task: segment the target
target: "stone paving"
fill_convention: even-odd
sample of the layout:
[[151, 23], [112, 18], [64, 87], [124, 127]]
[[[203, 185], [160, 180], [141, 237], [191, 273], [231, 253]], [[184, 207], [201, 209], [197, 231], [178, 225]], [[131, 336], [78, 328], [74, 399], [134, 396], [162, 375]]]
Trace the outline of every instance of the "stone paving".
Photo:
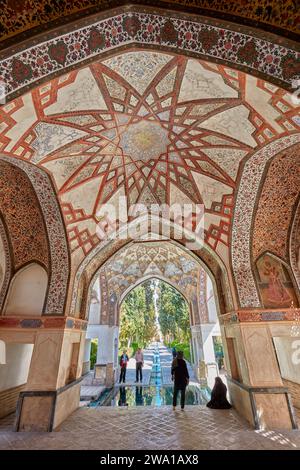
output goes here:
[[291, 449], [300, 449], [300, 431], [254, 431], [232, 410], [211, 410], [202, 406], [187, 406], [184, 412], [178, 411], [173, 412], [172, 407], [161, 407], [119, 408], [103, 407], [94, 409], [80, 408], [69, 417], [60, 427], [57, 431], [50, 433], [15, 433], [10, 430], [9, 419], [2, 427], [0, 422], [0, 450], [11, 449], [87, 449], [108, 450], [115, 449], [170, 450], [239, 449], [256, 449], [260, 450]]
[[[184, 413], [179, 410], [173, 411], [171, 407], [103, 407], [93, 408], [81, 407], [68, 418], [54, 433], [13, 433], [14, 414], [0, 420], [0, 450], [36, 449], [99, 450], [123, 450], [127, 449], [156, 450], [243, 450], [247, 449], [268, 450], [284, 449], [295, 450], [300, 450], [300, 431], [255, 431], [233, 410], [211, 410], [204, 406], [186, 406]], [[166, 348], [161, 347], [161, 356], [162, 374], [165, 384], [170, 384], [170, 364], [172, 360], [170, 352]], [[143, 385], [149, 384], [153, 358], [153, 351], [150, 347], [145, 353], [145, 365]], [[128, 367], [127, 386], [135, 381], [135, 362], [133, 359]], [[191, 369], [191, 383], [195, 380]]]

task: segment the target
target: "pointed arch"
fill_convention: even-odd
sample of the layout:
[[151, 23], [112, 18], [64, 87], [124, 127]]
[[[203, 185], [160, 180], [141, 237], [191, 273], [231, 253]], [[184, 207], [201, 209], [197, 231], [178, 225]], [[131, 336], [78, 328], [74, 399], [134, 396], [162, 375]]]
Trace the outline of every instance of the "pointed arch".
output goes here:
[[57, 200], [53, 186], [49, 176], [44, 171], [32, 164], [16, 158], [0, 155], [0, 160], [4, 161], [21, 169], [29, 179], [35, 191], [45, 223], [46, 227], [49, 244], [50, 258], [50, 277], [46, 303], [44, 310], [44, 315], [64, 315], [64, 310], [69, 280], [70, 268], [70, 261], [65, 228], [59, 204]]
[[235, 203], [231, 239], [231, 261], [234, 279], [241, 308], [248, 307], [260, 307], [261, 303], [257, 289], [254, 274], [250, 248], [251, 242], [253, 216], [255, 209], [260, 186], [263, 178], [266, 164], [277, 154], [281, 151], [299, 143], [300, 141], [300, 133], [283, 137], [266, 145], [261, 149], [253, 153], [247, 160], [240, 175], [238, 189], [235, 198]]

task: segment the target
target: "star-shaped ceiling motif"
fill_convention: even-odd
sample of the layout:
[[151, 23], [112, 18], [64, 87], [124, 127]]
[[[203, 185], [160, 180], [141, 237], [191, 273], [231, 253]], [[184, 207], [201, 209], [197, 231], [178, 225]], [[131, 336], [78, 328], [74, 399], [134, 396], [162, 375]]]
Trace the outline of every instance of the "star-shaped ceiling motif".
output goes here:
[[102, 204], [108, 202], [116, 204], [120, 195], [128, 195], [128, 203], [204, 203], [207, 212], [206, 231], [207, 242], [216, 250], [218, 243], [228, 245], [234, 193], [240, 162], [251, 152], [269, 141], [299, 128], [297, 109], [288, 98], [288, 93], [263, 81], [226, 67], [180, 56], [147, 51], [135, 51], [124, 53], [54, 79], [2, 108], [3, 121], [1, 138], [2, 152], [27, 160], [42, 167], [52, 175], [60, 200], [67, 225], [72, 251], [81, 248], [86, 254], [99, 240], [96, 234], [97, 213]]

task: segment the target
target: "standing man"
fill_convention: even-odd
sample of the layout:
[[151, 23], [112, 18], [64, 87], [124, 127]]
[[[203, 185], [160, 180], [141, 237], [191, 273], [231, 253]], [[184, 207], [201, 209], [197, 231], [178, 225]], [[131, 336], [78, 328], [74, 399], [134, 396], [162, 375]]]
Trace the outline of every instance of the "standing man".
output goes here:
[[186, 362], [183, 358], [183, 354], [182, 350], [177, 352], [177, 357], [173, 360], [172, 365], [171, 373], [172, 377], [172, 381], [174, 381], [173, 404], [173, 410], [176, 409], [178, 393], [180, 389], [181, 395], [181, 410], [184, 411], [185, 401], [185, 393], [186, 387], [189, 382], [189, 375], [187, 367]]
[[124, 350], [122, 356], [121, 354], [120, 363], [120, 367], [121, 369], [119, 383], [120, 383], [123, 381], [124, 384], [126, 379], [126, 374], [127, 364], [129, 360], [126, 350]]
[[135, 355], [136, 365], [136, 383], [138, 383], [139, 381], [139, 375], [140, 377], [140, 382], [143, 382], [142, 381], [142, 369], [144, 365], [144, 358], [143, 353], [141, 348], [138, 348], [138, 349]]

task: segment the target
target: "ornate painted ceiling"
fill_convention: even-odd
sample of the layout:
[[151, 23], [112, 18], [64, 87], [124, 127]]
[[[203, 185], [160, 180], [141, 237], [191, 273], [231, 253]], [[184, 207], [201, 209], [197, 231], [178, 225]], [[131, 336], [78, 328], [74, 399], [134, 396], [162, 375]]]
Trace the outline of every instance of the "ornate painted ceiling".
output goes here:
[[98, 62], [54, 79], [0, 108], [1, 123], [0, 148], [2, 154], [28, 161], [46, 170], [51, 176], [56, 187], [66, 223], [71, 250], [82, 259], [99, 241], [96, 231], [97, 212], [103, 203], [117, 204], [119, 195], [127, 195], [130, 203], [167, 203], [182, 202], [204, 203], [206, 210], [205, 230], [207, 243], [225, 259], [229, 242], [234, 196], [242, 163], [252, 153], [269, 142], [299, 130], [299, 109], [293, 103], [289, 93], [264, 81], [222, 65], [211, 64], [204, 61], [159, 52], [131, 51]]
[[[166, 7], [190, 11], [201, 14], [261, 27], [261, 29], [270, 29], [284, 35], [299, 33], [299, 7], [297, 2], [293, 0], [265, 0], [259, 1], [255, 0], [203, 0], [199, 1], [191, 0], [145, 0], [141, 2], [133, 0], [129, 3]], [[28, 0], [24, 1], [14, 0], [2, 0], [1, 5], [1, 15], [0, 38], [4, 40], [19, 35], [23, 37], [56, 25], [65, 24], [71, 20], [77, 20], [82, 17], [116, 6], [125, 5], [128, 1], [107, 0], [103, 1], [95, 0], [79, 0], [72, 2], [65, 0]]]

